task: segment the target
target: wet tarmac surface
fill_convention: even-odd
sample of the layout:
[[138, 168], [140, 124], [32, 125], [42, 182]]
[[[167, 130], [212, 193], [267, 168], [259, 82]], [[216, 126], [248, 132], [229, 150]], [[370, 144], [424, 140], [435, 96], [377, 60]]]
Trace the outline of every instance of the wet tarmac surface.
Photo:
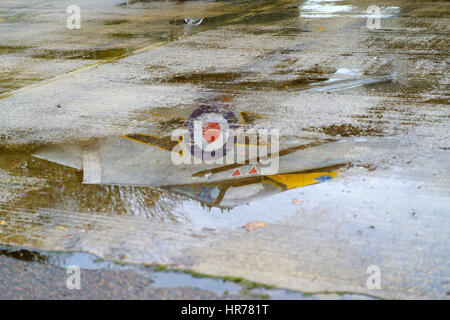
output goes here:
[[[448, 298], [450, 271], [449, 229], [450, 215], [448, 72], [448, 40], [449, 4], [442, 1], [404, 1], [376, 2], [381, 8], [381, 29], [369, 29], [366, 25], [370, 1], [238, 1], [114, 1], [82, 2], [82, 29], [69, 31], [65, 25], [67, 1], [40, 1], [40, 5], [6, 0], [0, 7], [0, 87], [0, 244], [41, 250], [87, 252], [113, 262], [158, 265], [223, 277], [236, 277], [298, 292], [344, 292], [384, 298]], [[260, 151], [275, 144], [258, 136], [237, 137], [232, 146], [243, 146], [230, 163], [173, 163], [174, 155], [190, 155], [195, 159], [194, 145], [182, 148], [183, 139], [170, 137], [174, 129], [193, 129], [193, 119], [203, 119], [211, 129], [228, 127], [243, 130], [279, 129], [278, 171], [264, 173], [276, 157], [250, 157], [251, 148]], [[114, 281], [117, 293], [93, 293], [92, 297], [157, 298], [224, 298], [223, 291], [233, 291], [221, 285], [218, 293], [206, 288], [194, 292], [158, 286], [135, 273], [122, 284], [124, 269], [107, 271], [89, 270], [87, 276], [93, 283]], [[20, 262], [1, 256], [2, 271], [32, 268], [40, 277], [49, 278], [62, 268], [35, 262]], [[367, 266], [378, 265], [382, 273], [382, 290], [367, 289]], [[27, 291], [23, 298], [43, 297], [45, 291], [55, 292], [48, 297], [85, 297], [49, 286], [40, 292]], [[4, 276], [5, 288], [13, 287], [20, 277]], [[176, 276], [165, 283], [182, 283], [186, 280]], [[15, 292], [2, 291], [4, 298], [14, 298]], [[277, 296], [259, 289], [261, 295]], [[237, 290], [236, 297], [246, 296]]]

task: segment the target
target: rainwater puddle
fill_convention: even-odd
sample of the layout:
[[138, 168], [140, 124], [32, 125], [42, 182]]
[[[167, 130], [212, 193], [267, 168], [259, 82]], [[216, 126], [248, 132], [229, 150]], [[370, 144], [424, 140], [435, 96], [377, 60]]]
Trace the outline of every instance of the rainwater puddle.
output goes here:
[[[84, 270], [98, 270], [129, 271], [152, 280], [152, 287], [163, 288], [192, 287], [212, 292], [219, 295], [238, 295], [242, 293], [260, 298], [283, 299], [304, 299], [306, 296], [299, 292], [290, 291], [282, 289], [268, 289], [257, 285], [259, 284], [243, 282], [245, 280], [238, 278], [234, 278], [230, 281], [215, 277], [210, 277], [203, 275], [184, 273], [180, 271], [172, 271], [168, 270], [160, 271], [154, 271], [153, 267], [119, 264], [101, 259], [94, 255], [81, 252], [51, 252], [35, 251], [17, 247], [0, 246], [0, 256], [3, 256], [27, 262], [31, 262], [54, 266], [61, 268], [66, 269], [72, 266], [77, 266]], [[250, 284], [253, 288], [248, 288]]]

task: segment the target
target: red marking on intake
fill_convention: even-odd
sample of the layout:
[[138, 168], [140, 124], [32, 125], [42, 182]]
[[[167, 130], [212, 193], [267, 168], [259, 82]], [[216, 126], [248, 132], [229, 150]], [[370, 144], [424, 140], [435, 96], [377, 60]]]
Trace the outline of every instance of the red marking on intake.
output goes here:
[[253, 166], [251, 170], [246, 174], [248, 175], [257, 174], [258, 172], [257, 168], [255, 167], [257, 166]]
[[232, 176], [234, 177], [239, 176], [241, 175], [241, 171], [240, 173], [239, 169], [237, 169], [233, 172]]

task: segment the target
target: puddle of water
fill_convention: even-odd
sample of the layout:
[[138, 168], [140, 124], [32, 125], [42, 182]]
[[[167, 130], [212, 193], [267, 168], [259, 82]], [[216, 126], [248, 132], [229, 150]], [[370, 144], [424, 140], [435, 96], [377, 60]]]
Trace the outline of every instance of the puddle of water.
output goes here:
[[363, 75], [363, 71], [358, 69], [340, 68], [338, 69], [337, 69], [333, 76], [324, 82], [325, 83], [333, 82], [351, 78], [357, 78], [362, 76]]
[[356, 7], [352, 5], [339, 4], [339, 0], [306, 0], [299, 8], [301, 18], [325, 18], [338, 16], [343, 13], [352, 11]]
[[[333, 164], [334, 159], [315, 163], [315, 169], [296, 173], [295, 169], [287, 170], [291, 173], [266, 176], [260, 174], [240, 179], [229, 176], [232, 169], [221, 170], [212, 174], [213, 179], [191, 177], [195, 173], [208, 167], [187, 166], [184, 171], [167, 160], [171, 152], [122, 137], [112, 137], [93, 141], [84, 141], [77, 148], [75, 143], [67, 144], [0, 148], [0, 243], [19, 245], [43, 249], [43, 243], [52, 239], [44, 229], [65, 233], [75, 227], [86, 236], [94, 235], [101, 224], [86, 222], [91, 218], [106, 221], [112, 217], [120, 220], [124, 216], [138, 216], [157, 221], [163, 221], [168, 226], [184, 225], [198, 237], [207, 237], [222, 230], [239, 229], [250, 221], [263, 221], [271, 223], [284, 219], [286, 215], [295, 213], [296, 204], [291, 200], [298, 197], [297, 188], [310, 185], [326, 184], [336, 176], [334, 168], [318, 168], [317, 163]], [[100, 146], [101, 169], [106, 175], [100, 177], [111, 180], [103, 184], [82, 184], [87, 174], [95, 177], [95, 166], [87, 171], [85, 164], [98, 158], [85, 152], [98, 152], [93, 146]], [[305, 158], [296, 151], [307, 151], [308, 146], [289, 148], [282, 157], [292, 157], [285, 165], [298, 169], [299, 159]], [[74, 263], [84, 257], [73, 255], [58, 263]], [[280, 203], [292, 206], [293, 210], [272, 214], [279, 211]], [[64, 213], [76, 216], [76, 221], [66, 221]], [[243, 164], [240, 168], [244, 174], [253, 166]], [[153, 186], [129, 186], [134, 183], [155, 185]], [[32, 155], [46, 156], [49, 160], [43, 160]], [[155, 162], [158, 152], [161, 157], [159, 163]], [[130, 165], [131, 158], [137, 161]], [[30, 214], [32, 219], [23, 217]], [[90, 260], [79, 263], [89, 264]], [[87, 250], [83, 245], [79, 250]], [[184, 276], [178, 281], [186, 281]]]
[[[14, 219], [18, 211], [36, 211], [36, 219], [31, 225], [48, 224], [50, 220], [39, 218], [40, 212], [50, 213], [54, 211], [87, 212], [103, 215], [132, 215], [176, 223], [185, 223], [199, 229], [207, 225], [211, 228], [230, 226], [239, 227], [246, 223], [246, 219], [264, 218], [255, 211], [240, 216], [237, 211], [224, 216], [222, 210], [240, 207], [240, 212], [247, 212], [242, 207], [246, 204], [256, 202], [301, 187], [326, 182], [336, 176], [334, 165], [347, 164], [341, 159], [330, 160], [328, 151], [302, 164], [302, 153], [315, 146], [306, 144], [284, 147], [280, 153], [280, 171], [273, 175], [262, 175], [258, 167], [246, 161], [240, 164], [222, 165], [176, 165], [170, 160], [173, 144], [167, 144], [167, 139], [152, 135], [140, 134], [132, 134], [125, 136], [109, 137], [83, 141], [48, 145], [0, 146], [0, 220], [6, 222], [2, 229], [7, 231], [0, 235], [0, 242], [24, 244], [23, 239], [14, 230], [21, 229], [20, 234], [25, 233], [23, 224]], [[254, 121], [260, 116], [242, 113], [236, 113], [244, 124]], [[171, 124], [174, 128], [184, 126], [185, 121], [177, 121]], [[279, 201], [291, 201], [291, 195], [287, 195], [281, 200], [274, 199], [275, 205]], [[268, 222], [281, 217], [270, 215], [264, 217]], [[51, 222], [58, 226], [58, 221]]]
[[239, 285], [231, 282], [218, 279], [193, 277], [192, 275], [182, 273], [174, 272], [162, 272], [154, 274], [153, 278], [155, 286], [161, 288], [171, 288], [184, 286], [197, 288], [213, 292], [217, 294], [222, 294], [225, 292], [232, 295], [237, 295], [242, 291], [242, 287]]
[[385, 84], [383, 83], [391, 84], [396, 77], [396, 73], [380, 76], [375, 76], [360, 78], [362, 77], [354, 78], [335, 78], [329, 79], [332, 81], [324, 81], [323, 83], [315, 84], [310, 84], [310, 87], [304, 89], [309, 91], [324, 92], [328, 92], [345, 90], [352, 89], [360, 87], [368, 87], [374, 85]]
[[24, 248], [0, 246], [0, 255], [28, 262], [36, 262], [66, 269], [71, 266], [77, 266], [84, 270], [115, 270], [130, 271], [144, 277], [152, 279], [152, 287], [163, 288], [191, 287], [213, 292], [220, 295], [226, 294], [229, 295], [236, 295], [240, 294], [243, 288], [238, 284], [228, 281], [216, 278], [198, 277], [185, 273], [165, 270], [156, 272], [152, 268], [148, 267], [133, 265], [123, 265], [101, 259], [94, 255], [81, 252], [42, 252], [30, 250]]
[[[251, 285], [258, 287], [245, 289], [243, 286], [237, 283], [223, 279], [212, 277], [192, 275], [188, 273], [167, 270], [161, 271], [154, 271], [153, 268], [144, 266], [119, 264], [101, 259], [94, 255], [88, 253], [78, 252], [48, 252], [29, 250], [24, 248], [3, 246], [0, 245], [0, 256], [3, 256], [27, 262], [34, 262], [66, 269], [72, 266], [77, 266], [84, 270], [102, 270], [129, 271], [152, 280], [152, 287], [161, 288], [168, 288], [189, 287], [203, 290], [226, 296], [244, 294], [264, 299], [287, 300], [324, 299], [336, 299], [332, 294], [319, 294], [313, 295], [284, 289], [266, 288], [255, 284]], [[351, 294], [341, 294], [340, 299], [367, 299], [370, 297]], [[236, 282], [240, 282], [242, 280], [237, 278]]]
[[[391, 6], [387, 7], [383, 7], [379, 8], [381, 9], [379, 16], [382, 19], [390, 18], [399, 16], [399, 15], [401, 11], [399, 7], [395, 6]], [[355, 17], [360, 18], [365, 18], [369, 17], [369, 14], [365, 13], [361, 14], [357, 14], [353, 16]]]
[[[325, 167], [310, 173], [304, 172], [290, 172], [287, 177], [280, 175], [283, 171], [276, 175], [262, 176], [256, 170], [254, 174], [248, 174], [254, 165], [244, 163], [237, 166], [214, 166], [210, 170], [207, 165], [185, 165], [182, 169], [169, 161], [171, 146], [166, 147], [155, 137], [131, 135], [126, 137], [108, 138], [95, 142], [99, 149], [94, 149], [91, 145], [88, 150], [77, 144], [67, 144], [36, 148], [30, 147], [31, 154], [21, 154], [19, 150], [15, 153], [10, 151], [2, 156], [4, 167], [12, 176], [19, 176], [36, 174], [46, 180], [50, 179], [58, 181], [62, 178], [70, 188], [67, 192], [81, 187], [86, 192], [93, 191], [105, 193], [104, 199], [120, 197], [135, 204], [135, 211], [139, 208], [138, 204], [142, 202], [142, 208], [152, 197], [169, 196], [170, 190], [208, 204], [223, 207], [232, 207], [289, 189], [293, 186], [300, 186], [318, 183], [321, 176], [330, 176]], [[232, 176], [235, 168], [241, 168], [243, 176], [233, 180]], [[13, 158], [22, 159], [20, 167], [7, 165]], [[84, 174], [83, 181], [88, 184], [83, 186], [78, 179], [81, 177], [78, 170], [83, 170]], [[285, 150], [282, 154], [287, 155], [296, 151], [296, 147]], [[39, 191], [44, 195], [53, 193], [44, 187]], [[102, 207], [111, 208], [111, 204], [97, 203], [98, 208]], [[155, 187], [152, 192], [144, 187], [133, 187], [147, 185]], [[94, 186], [100, 183], [112, 186]], [[97, 163], [91, 161], [97, 161], [91, 159], [102, 159]], [[176, 196], [171, 199], [175, 201], [180, 197]], [[92, 200], [87, 194], [86, 201]], [[37, 159], [43, 159], [51, 162], [45, 162]], [[52, 169], [46, 172], [43, 168]], [[121, 184], [123, 187], [113, 187]], [[127, 168], [134, 168], [130, 172]], [[236, 193], [237, 198], [231, 195]], [[150, 166], [154, 162], [154, 167]], [[34, 158], [29, 157], [33, 154]]]
[[[299, 6], [300, 17], [305, 18], [322, 18], [343, 17], [364, 18], [368, 18], [370, 14], [342, 0], [308, 0]], [[381, 6], [379, 17], [383, 19], [398, 16], [400, 13], [400, 8], [396, 6], [391, 6], [385, 7]]]
[[[266, 12], [263, 11], [256, 15], [253, 15], [239, 21], [235, 24], [252, 26], [253, 25], [263, 25], [265, 24], [270, 25], [271, 23], [284, 21], [293, 18], [297, 16], [298, 14], [297, 8], [290, 3], [286, 2], [285, 5], [280, 8], [271, 11], [267, 10]], [[265, 3], [273, 3], [268, 1]]]
[[[51, 237], [46, 238], [45, 228], [64, 233], [75, 226], [86, 235], [95, 234], [96, 224], [84, 223], [86, 216], [79, 221], [66, 222], [61, 213], [79, 213], [97, 219], [121, 218], [121, 216], [136, 216], [158, 221], [164, 221], [169, 225], [184, 224], [199, 237], [204, 237], [224, 229], [237, 229], [251, 221], [261, 220], [271, 223], [286, 218], [283, 214], [274, 215], [281, 203], [296, 207], [292, 202], [298, 195], [295, 190], [301, 187], [327, 183], [335, 177], [340, 164], [345, 163], [345, 159], [328, 159], [331, 152], [317, 150], [316, 157], [306, 162], [304, 160], [309, 148], [317, 147], [321, 148], [321, 144], [302, 144], [282, 149], [279, 174], [263, 175], [259, 172], [250, 173], [254, 165], [243, 163], [236, 167], [199, 165], [175, 166], [170, 159], [171, 150], [159, 143], [159, 138], [139, 141], [139, 133], [130, 138], [125, 136], [110, 137], [66, 143], [0, 147], [0, 243], [42, 248], [42, 241], [51, 241]], [[83, 258], [73, 255], [65, 258], [70, 263]], [[242, 171], [242, 177], [231, 175], [236, 168]], [[31, 220], [22, 217], [29, 213], [33, 216]], [[288, 210], [286, 214], [291, 214], [296, 210]], [[36, 237], [30, 235], [44, 232]]]

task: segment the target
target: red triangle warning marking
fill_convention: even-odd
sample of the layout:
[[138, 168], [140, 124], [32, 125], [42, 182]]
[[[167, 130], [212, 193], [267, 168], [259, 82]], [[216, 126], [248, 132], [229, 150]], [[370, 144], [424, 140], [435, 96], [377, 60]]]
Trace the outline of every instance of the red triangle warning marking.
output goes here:
[[258, 172], [257, 168], [254, 166], [253, 166], [251, 170], [246, 174], [250, 175], [253, 174], [257, 174]]
[[240, 169], [236, 169], [233, 173], [232, 175], [233, 177], [238, 176], [242, 175], [240, 174], [242, 173], [238, 170]]

